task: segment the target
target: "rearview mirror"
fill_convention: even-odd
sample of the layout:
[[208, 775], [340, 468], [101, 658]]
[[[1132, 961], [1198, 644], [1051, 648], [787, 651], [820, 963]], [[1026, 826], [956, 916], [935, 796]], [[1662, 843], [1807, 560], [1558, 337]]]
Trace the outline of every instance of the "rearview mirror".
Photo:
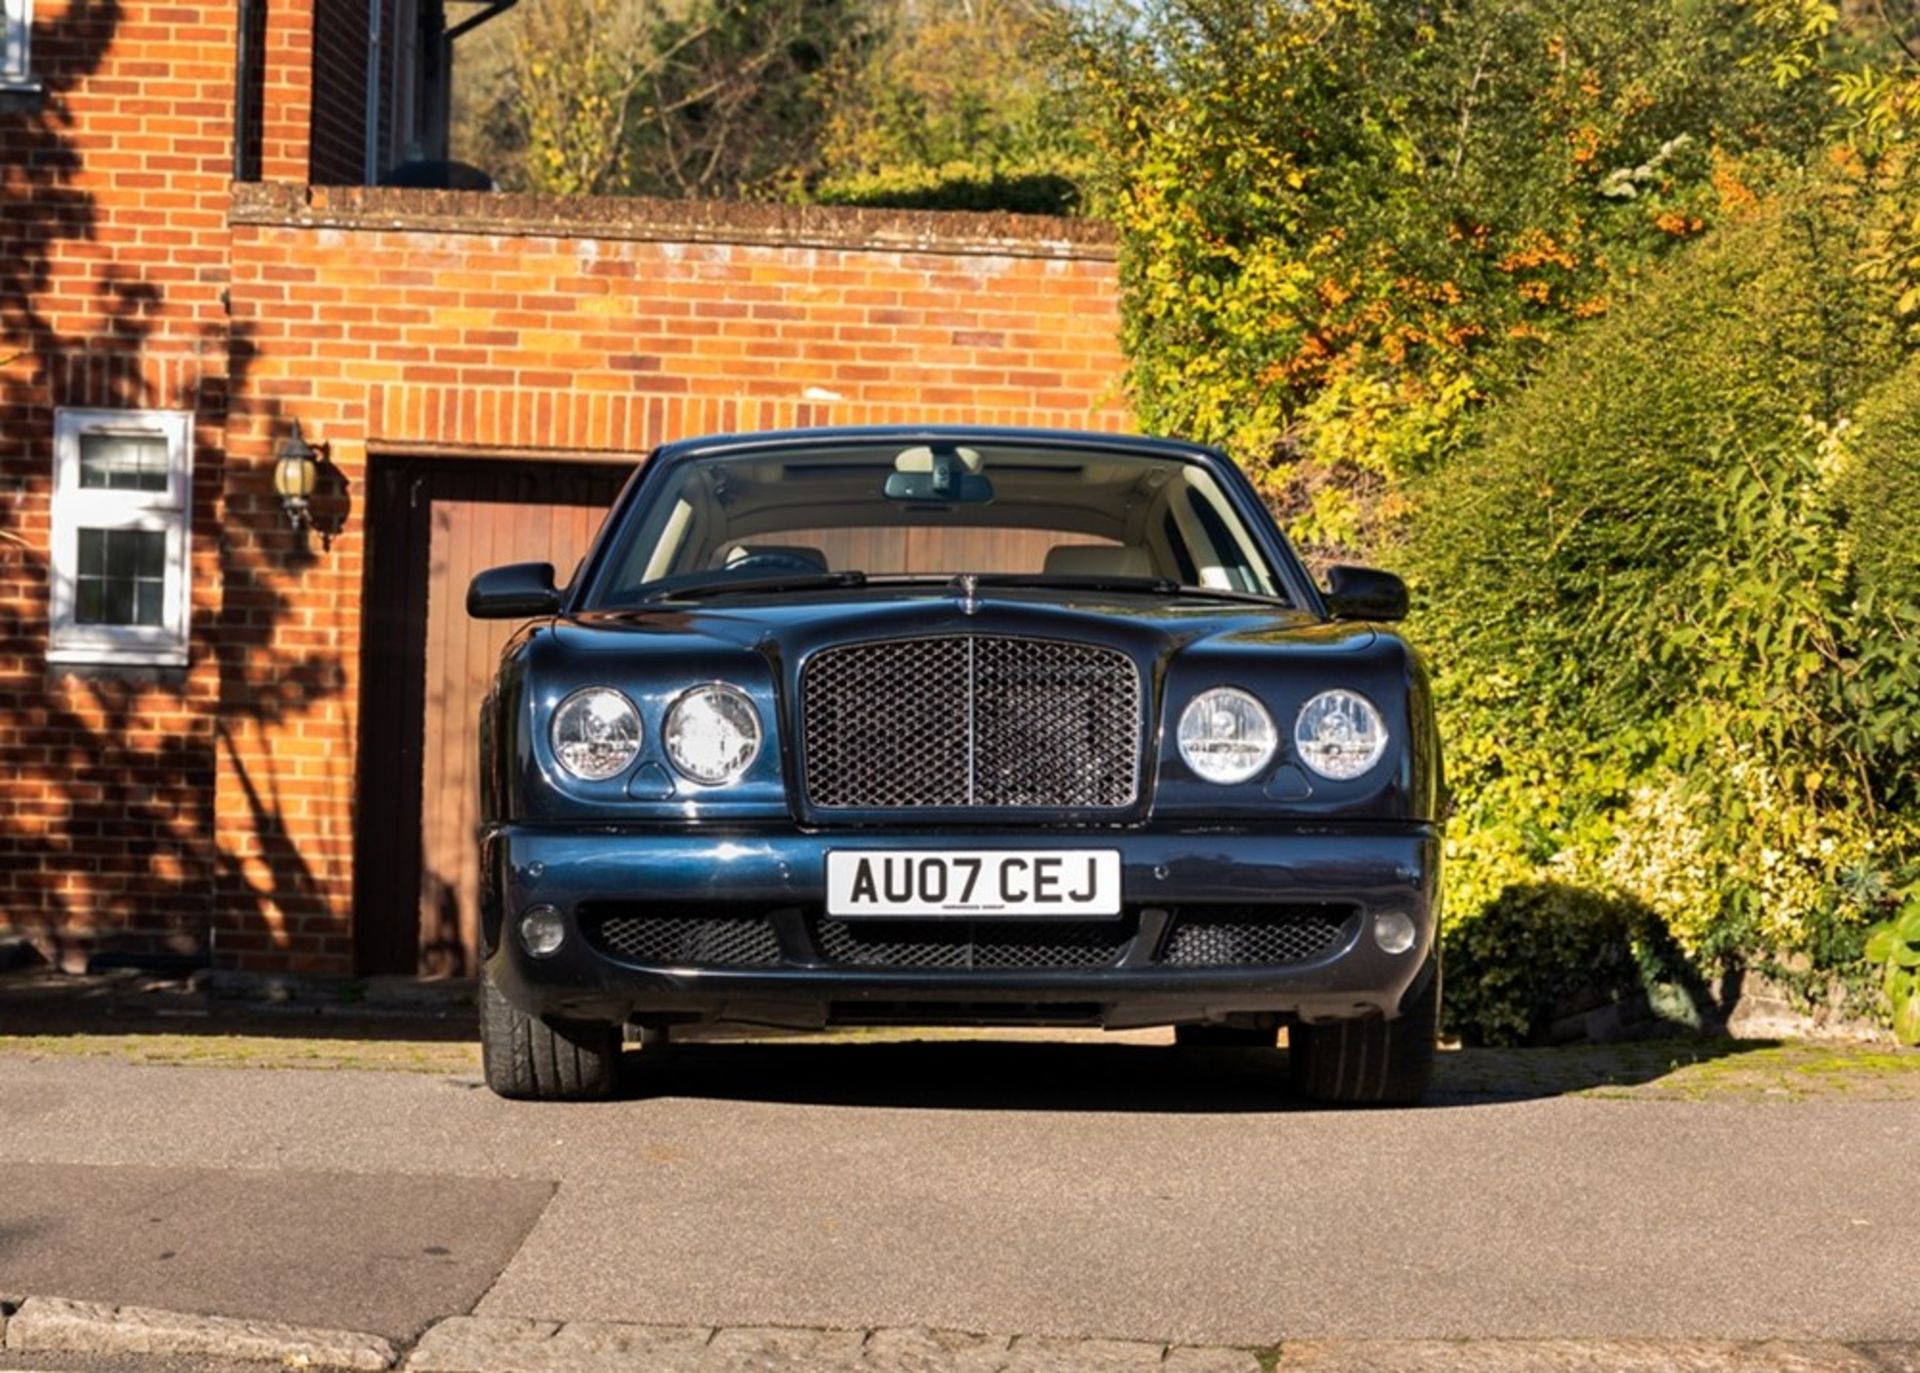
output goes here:
[[470, 617], [478, 619], [527, 619], [556, 613], [560, 607], [561, 597], [554, 584], [554, 569], [550, 563], [520, 563], [483, 571], [472, 580], [467, 593], [466, 608]]
[[979, 455], [969, 449], [942, 446], [907, 449], [896, 461], [896, 470], [887, 477], [884, 490], [888, 499], [941, 504], [985, 504], [993, 501], [994, 491], [991, 479], [979, 474]]
[[1408, 591], [1405, 582], [1394, 574], [1375, 569], [1349, 565], [1335, 565], [1328, 570], [1325, 602], [1330, 615], [1337, 619], [1390, 622], [1405, 619], [1409, 608]]

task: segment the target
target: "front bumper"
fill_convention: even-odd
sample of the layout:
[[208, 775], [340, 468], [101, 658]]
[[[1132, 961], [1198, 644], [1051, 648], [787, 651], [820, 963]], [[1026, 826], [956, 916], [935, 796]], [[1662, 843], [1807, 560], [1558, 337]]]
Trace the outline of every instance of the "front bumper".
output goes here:
[[[516, 1006], [548, 1018], [665, 1024], [712, 1020], [799, 1027], [844, 1023], [1097, 1023], [1114, 1028], [1189, 1022], [1326, 1021], [1376, 1012], [1392, 1016], [1429, 967], [1436, 940], [1439, 835], [1431, 824], [1250, 826], [1152, 825], [1118, 831], [1056, 828], [802, 832], [797, 830], [499, 827], [482, 838], [483, 920], [489, 974]], [[830, 849], [930, 849], [1104, 848], [1120, 851], [1128, 935], [1108, 965], [1093, 967], [871, 967], [836, 962], [815, 939], [825, 896], [825, 856]], [[1171, 966], [1158, 957], [1179, 913], [1223, 907], [1340, 907], [1351, 911], [1339, 940], [1308, 958], [1262, 966]], [[714, 911], [763, 914], [778, 933], [780, 953], [771, 965], [746, 967], [639, 961], [614, 953], [587, 928], [610, 902], [671, 917]], [[568, 935], [557, 953], [536, 959], [515, 934], [520, 915], [535, 905], [559, 911]], [[1417, 934], [1411, 949], [1390, 955], [1373, 938], [1374, 916], [1392, 911], [1411, 917]]]

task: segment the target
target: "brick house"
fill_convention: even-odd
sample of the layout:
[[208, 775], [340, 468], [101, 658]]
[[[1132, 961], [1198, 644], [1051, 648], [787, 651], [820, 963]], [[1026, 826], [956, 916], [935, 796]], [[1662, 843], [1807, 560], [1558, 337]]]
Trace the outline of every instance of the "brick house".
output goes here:
[[[500, 629], [468, 623], [458, 605], [467, 575], [491, 563], [550, 557], [565, 573], [619, 484], [654, 443], [688, 433], [824, 423], [947, 420], [1121, 428], [1113, 248], [1100, 225], [1047, 219], [507, 196], [370, 188], [399, 161], [444, 149], [447, 80], [461, 29], [507, 6], [416, 0], [250, 0], [204, 8], [144, 0], [0, 0], [0, 195], [0, 924], [66, 964], [109, 955], [321, 973], [464, 970], [471, 960], [471, 718]], [[311, 527], [295, 528], [273, 487], [273, 463], [296, 425], [323, 456]]]

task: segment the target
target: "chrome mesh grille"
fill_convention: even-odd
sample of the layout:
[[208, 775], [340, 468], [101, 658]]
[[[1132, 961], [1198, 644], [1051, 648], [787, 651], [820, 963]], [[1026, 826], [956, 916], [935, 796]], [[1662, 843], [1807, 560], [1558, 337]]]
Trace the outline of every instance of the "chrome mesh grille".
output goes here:
[[1356, 913], [1352, 907], [1341, 905], [1178, 907], [1159, 960], [1167, 965], [1195, 967], [1277, 966], [1305, 961], [1330, 953], [1347, 942]]
[[812, 933], [821, 956], [833, 963], [861, 967], [905, 969], [994, 969], [1003, 970], [1096, 968], [1116, 965], [1137, 934], [1137, 921], [1131, 917], [1121, 921], [1001, 921], [989, 922], [937, 921], [845, 922], [829, 918], [816, 921]]
[[801, 682], [808, 799], [818, 808], [901, 809], [939, 808], [1116, 809], [1130, 805], [1137, 795], [1142, 707], [1140, 676], [1131, 659], [1116, 650], [1083, 643], [988, 636], [952, 636], [885, 641], [823, 650], [807, 664]]

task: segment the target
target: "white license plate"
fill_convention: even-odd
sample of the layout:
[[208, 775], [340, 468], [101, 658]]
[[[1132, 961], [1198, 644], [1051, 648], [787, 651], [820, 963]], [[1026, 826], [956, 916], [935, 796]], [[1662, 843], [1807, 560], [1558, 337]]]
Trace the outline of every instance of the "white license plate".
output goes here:
[[826, 862], [828, 914], [835, 917], [890, 916], [1009, 917], [1118, 916], [1122, 909], [1120, 853], [1111, 850], [925, 851], [903, 850], [829, 851]]

